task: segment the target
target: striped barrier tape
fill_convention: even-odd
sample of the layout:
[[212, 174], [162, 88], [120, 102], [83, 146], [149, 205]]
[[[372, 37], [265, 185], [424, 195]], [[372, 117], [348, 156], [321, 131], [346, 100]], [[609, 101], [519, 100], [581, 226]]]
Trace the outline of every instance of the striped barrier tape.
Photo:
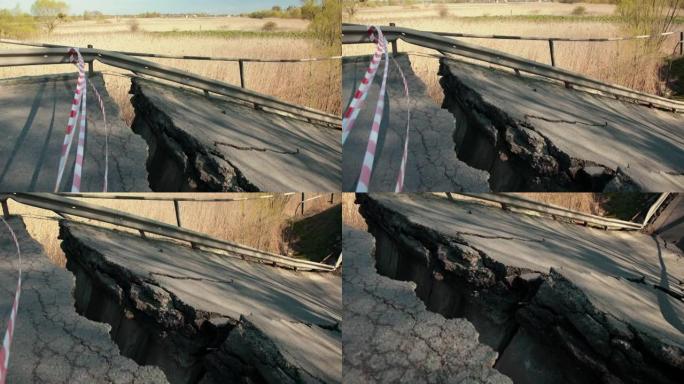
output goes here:
[[[67, 156], [70, 150], [73, 139], [74, 126], [76, 123], [82, 98], [83, 90], [85, 87], [85, 72], [79, 61], [79, 74], [77, 84], [65, 133], [58, 170], [58, 174], [54, 190], [55, 193], [58, 192], [66, 166]], [[82, 63], [82, 58], [79, 51], [77, 49], [71, 48], [69, 51], [70, 57], [70, 61], [74, 62], [74, 54], [78, 55]]]
[[404, 184], [405, 169], [406, 167], [408, 152], [409, 135], [410, 125], [411, 112], [410, 107], [410, 98], [407, 80], [400, 66], [392, 56], [392, 60], [399, 72], [403, 82], [405, 95], [407, 104], [407, 120], [405, 138], [404, 146], [401, 164], [399, 173], [395, 187], [395, 192], [397, 193], [402, 192]]
[[[85, 152], [85, 141], [87, 125], [86, 115], [87, 89], [87, 75], [85, 75], [85, 79], [81, 104], [80, 123], [78, 129], [78, 142], [76, 158], [74, 165], [74, 170], [73, 174], [71, 192], [76, 193], [80, 192], [80, 188], [82, 175], [83, 163]], [[79, 71], [84, 69], [82, 65], [83, 61], [79, 53]]]
[[108, 157], [109, 152], [108, 137], [108, 130], [106, 116], [105, 107], [104, 102], [100, 94], [95, 86], [93, 82], [90, 82], [91, 89], [92, 89], [98, 101], [99, 106], [102, 114], [104, 126], [105, 134], [105, 161], [104, 176], [103, 191], [105, 194], [108, 190]]
[[[381, 44], [377, 44], [377, 48], [365, 73], [343, 117], [342, 126], [343, 130], [342, 135], [342, 144], [344, 144], [350, 132], [351, 131], [366, 98], [382, 58], [382, 54], [386, 47]], [[372, 37], [374, 27], [370, 27], [368, 30]]]
[[384, 72], [372, 125], [359, 179], [357, 185], [356, 192], [368, 192], [372, 173], [380, 126], [384, 110], [386, 87], [389, 57], [387, 47], [387, 41], [381, 31], [378, 27], [372, 26], [369, 31], [376, 30], [377, 37], [371, 33], [371, 40], [375, 41], [380, 46], [382, 46], [385, 59]]
[[20, 247], [16, 235], [10, 226], [4, 218], [0, 217], [0, 218], [9, 231], [16, 247], [19, 262], [18, 267], [19, 272], [16, 290], [6, 331], [4, 335], [3, 342], [0, 348], [0, 384], [5, 384], [7, 376], [10, 353], [10, 347], [12, 342], [18, 309], [19, 301], [21, 292], [22, 276], [22, 264]]

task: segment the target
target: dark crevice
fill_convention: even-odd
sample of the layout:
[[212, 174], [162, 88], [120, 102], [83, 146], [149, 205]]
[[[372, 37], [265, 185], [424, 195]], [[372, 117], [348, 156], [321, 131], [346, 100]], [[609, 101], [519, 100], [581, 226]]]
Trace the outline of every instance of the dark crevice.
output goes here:
[[615, 169], [590, 161], [571, 157], [559, 149], [544, 135], [537, 131], [531, 123], [533, 119], [562, 124], [578, 124], [605, 127], [606, 122], [569, 121], [543, 116], [526, 115], [524, 120], [513, 119], [498, 107], [489, 104], [474, 90], [465, 85], [456, 75], [451, 74], [448, 66], [441, 62], [439, 73], [445, 97], [441, 107], [450, 111], [455, 117], [457, 122], [453, 136], [457, 157], [472, 167], [490, 172], [489, 184], [492, 191], [525, 191], [529, 192], [542, 191], [548, 192], [559, 191], [631, 191], [639, 189], [619, 168]]
[[499, 356], [494, 367], [517, 383], [555, 382], [576, 384], [589, 382], [606, 383], [675, 383], [681, 374], [681, 351], [649, 336], [607, 313], [598, 311], [581, 290], [555, 270], [541, 272], [508, 267], [492, 259], [459, 236], [452, 237], [409, 221], [400, 213], [387, 209], [365, 195], [356, 195], [360, 213], [367, 219], [368, 231], [376, 238], [375, 263], [378, 274], [397, 280], [411, 281], [416, 284], [415, 292], [429, 310], [450, 318], [464, 318], [471, 322], [480, 334], [480, 342], [497, 350]]

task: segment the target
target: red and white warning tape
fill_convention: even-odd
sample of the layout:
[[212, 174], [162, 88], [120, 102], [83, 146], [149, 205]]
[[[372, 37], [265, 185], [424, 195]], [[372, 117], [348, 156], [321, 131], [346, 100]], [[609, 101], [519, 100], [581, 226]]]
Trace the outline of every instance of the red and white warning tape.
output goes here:
[[[350, 104], [344, 114], [342, 124], [343, 129], [342, 136], [342, 144], [344, 144], [350, 132], [351, 131], [365, 100], [378, 68], [383, 54], [386, 50], [386, 45], [378, 43], [377, 48], [365, 73], [354, 95]], [[372, 37], [374, 29], [380, 31], [375, 27], [370, 27], [368, 31]]]
[[[343, 125], [342, 144], [344, 144], [360, 111], [362, 110], [374, 77], [384, 54], [385, 58], [384, 72], [370, 133], [359, 178], [357, 183], [356, 192], [367, 192], [371, 181], [377, 145], [385, 104], [386, 85], [388, 75], [389, 55], [387, 47], [388, 43], [381, 30], [376, 26], [370, 26], [368, 30], [371, 40], [378, 46], [370, 64], [343, 117]], [[405, 76], [398, 63], [392, 58], [403, 80], [404, 90], [407, 101], [407, 119], [406, 132], [400, 170], [395, 186], [395, 193], [403, 190], [406, 165], [407, 161], [410, 124], [410, 100], [408, 86]]]
[[105, 133], [105, 160], [104, 179], [103, 192], [108, 192], [108, 155], [109, 151], [108, 138], [108, 130], [104, 102], [100, 94], [97, 90], [92, 81], [90, 85], [96, 96], [103, 118], [104, 127]]
[[69, 51], [71, 63], [75, 61], [74, 55], [77, 55], [77, 65], [79, 73], [77, 84], [65, 133], [58, 170], [58, 174], [55, 186], [54, 192], [58, 192], [60, 187], [67, 161], [68, 154], [70, 150], [73, 139], [74, 127], [77, 121], [78, 114], [81, 103], [86, 80], [83, 60], [77, 48], [71, 48]]
[[411, 113], [410, 106], [410, 97], [409, 93], [408, 84], [404, 74], [400, 66], [393, 57], [392, 59], [401, 76], [403, 83], [407, 106], [407, 120], [404, 147], [400, 169], [395, 188], [395, 192], [399, 193], [403, 191], [405, 171], [407, 159], [408, 151], [409, 134]]
[[[376, 42], [382, 49], [385, 59], [384, 72], [372, 125], [359, 179], [357, 185], [356, 192], [367, 192], [372, 174], [373, 166], [379, 133], [380, 125], [382, 121], [385, 103], [386, 82], [387, 82], [389, 56], [387, 50], [387, 41], [379, 28], [373, 26], [369, 30], [371, 33], [371, 40]], [[377, 37], [372, 33], [373, 29], [377, 33]]]
[[[86, 75], [84, 84], [81, 104], [80, 123], [78, 129], [79, 134], [78, 137], [78, 142], [76, 160], [74, 166], [74, 170], [72, 182], [71, 192], [76, 193], [80, 192], [81, 179], [82, 177], [83, 162], [85, 150], [85, 142], [87, 125], [86, 114], [87, 109], [86, 105], [87, 99], [87, 75]], [[82, 60], [79, 54], [79, 70], [83, 69], [81, 66]]]
[[16, 291], [6, 331], [4, 335], [2, 346], [0, 346], [0, 384], [5, 384], [7, 376], [10, 353], [10, 347], [12, 342], [18, 309], [19, 302], [21, 291], [22, 278], [21, 259], [21, 252], [18, 240], [13, 230], [3, 217], [0, 218], [10, 232], [16, 247], [19, 262], [18, 267], [19, 272]]

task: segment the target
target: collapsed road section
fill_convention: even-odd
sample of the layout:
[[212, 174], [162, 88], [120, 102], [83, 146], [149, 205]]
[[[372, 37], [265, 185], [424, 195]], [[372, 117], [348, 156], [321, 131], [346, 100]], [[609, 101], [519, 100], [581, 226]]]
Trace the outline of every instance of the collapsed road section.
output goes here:
[[493, 348], [500, 355], [494, 367], [517, 383], [557, 382], [562, 383], [600, 382], [605, 383], [678, 383], [684, 373], [684, 286], [684, 257], [680, 249], [658, 237], [635, 231], [613, 231], [583, 226], [550, 218], [529, 215], [471, 201], [451, 201], [436, 196], [371, 194], [356, 196], [361, 211], [376, 242], [375, 263], [378, 273], [393, 279], [411, 281], [416, 284], [415, 293], [430, 310], [449, 318], [465, 318], [473, 324], [479, 333], [479, 341]]
[[[14, 384], [109, 383], [133, 384], [144, 383], [167, 383], [164, 373], [158, 368], [151, 366], [140, 366], [131, 359], [120, 354], [119, 349], [109, 336], [110, 326], [87, 319], [77, 314], [74, 308], [74, 276], [51, 262], [40, 245], [27, 232], [23, 221], [19, 218], [8, 218], [8, 223], [16, 234], [21, 247], [22, 261], [22, 284], [21, 299], [16, 320], [6, 382]], [[8, 324], [8, 317], [17, 285], [18, 267], [15, 245], [3, 224], [0, 239], [0, 334], [4, 334]]]
[[[375, 152], [375, 159], [369, 191], [394, 191], [400, 170], [406, 137], [407, 112], [410, 108], [410, 133], [403, 190], [409, 192], [434, 191], [459, 191], [482, 192], [489, 191], [487, 172], [471, 167], [457, 158], [451, 138], [454, 130], [454, 118], [427, 96], [425, 84], [414, 74], [408, 55], [396, 54], [390, 62], [385, 99], [385, 106]], [[355, 191], [363, 163], [382, 79], [377, 78], [371, 86], [365, 103], [344, 145], [343, 166], [343, 191]], [[343, 61], [343, 109], [348, 105], [371, 60], [370, 56], [345, 57]], [[404, 73], [410, 94], [408, 100], [404, 94], [403, 80], [398, 68]]]
[[684, 130], [684, 114], [638, 104], [611, 96], [571, 89], [558, 82], [460, 61], [442, 59], [439, 73], [445, 96], [443, 107], [452, 112], [459, 122], [453, 136], [458, 157], [471, 166], [490, 172], [490, 188], [495, 191], [684, 191]]
[[110, 335], [123, 354], [141, 365], [161, 367], [170, 383], [337, 383], [341, 382], [342, 353], [340, 324], [341, 320], [341, 281], [337, 273], [300, 272], [242, 259], [238, 254], [222, 255], [184, 246], [179, 243], [143, 237], [100, 227], [67, 221], [60, 221], [60, 236], [67, 259], [67, 267], [76, 277], [75, 295], [77, 312], [88, 318], [111, 326]]
[[157, 191], [321, 191], [339, 190], [341, 182], [341, 166], [340, 129], [290, 116], [273, 113], [225, 97], [214, 95], [210, 97], [202, 93], [150, 80], [134, 78], [131, 90], [136, 116], [131, 128], [146, 139], [150, 148], [150, 155], [147, 162], [151, 187]]
[[[69, 111], [73, 97], [77, 74], [18, 78], [0, 80], [0, 112], [3, 117], [0, 122], [0, 135], [4, 138], [0, 142], [0, 191], [12, 192], [23, 191], [34, 191], [45, 192], [54, 190]], [[142, 138], [131, 131], [120, 117], [118, 108], [107, 92], [101, 73], [96, 73], [88, 78], [102, 96], [107, 117], [107, 126], [105, 130], [99, 105], [91, 95], [87, 104], [88, 130], [81, 185], [81, 191], [103, 191], [105, 169], [108, 168], [108, 190], [122, 192], [133, 191], [140, 192], [149, 191], [146, 170], [139, 164], [144, 164], [147, 154], [147, 146]], [[71, 185], [75, 158], [71, 156], [67, 164], [62, 186]], [[105, 164], [105, 155], [107, 147], [109, 165]]]
[[460, 382], [498, 384], [507, 384], [513, 382], [493, 369], [497, 354], [491, 348], [478, 342], [478, 334], [472, 324], [463, 319], [445, 319], [442, 315], [430, 312], [415, 294], [415, 282], [400, 282], [378, 274], [373, 265], [373, 237], [365, 232], [345, 227], [343, 236], [346, 262], [343, 278], [345, 320], [342, 325], [344, 352], [344, 382], [349, 384], [364, 383], [456, 383]]

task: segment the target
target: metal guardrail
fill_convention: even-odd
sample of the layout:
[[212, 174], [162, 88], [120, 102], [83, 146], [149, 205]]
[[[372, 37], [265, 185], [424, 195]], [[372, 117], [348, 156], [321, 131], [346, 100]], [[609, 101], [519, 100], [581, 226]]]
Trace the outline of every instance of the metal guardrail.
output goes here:
[[[444, 59], [450, 59], [449, 54], [456, 55], [512, 69], [518, 72], [525, 72], [562, 82], [568, 87], [576, 86], [597, 91], [619, 98], [631, 100], [638, 103], [684, 114], [684, 102], [669, 99], [662, 97], [641, 92], [617, 85], [605, 83], [564, 69], [522, 58], [514, 55], [441, 36], [430, 33], [400, 27], [386, 26], [381, 28], [385, 37], [390, 42], [395, 42], [400, 39], [408, 43], [436, 50], [444, 55]], [[343, 36], [341, 41], [345, 44], [363, 44], [370, 43], [367, 27], [362, 25], [342, 25]]]
[[[194, 247], [200, 247], [221, 250], [247, 261], [300, 270], [329, 272], [335, 270], [335, 266], [297, 259], [264, 251], [212, 237], [204, 234], [135, 215], [47, 193], [13, 193], [9, 194], [0, 194], [0, 201], [4, 201], [9, 198], [20, 203], [53, 211], [59, 214], [64, 214], [98, 221], [137, 230], [142, 234], [151, 233], [178, 240], [188, 242]], [[4, 214], [8, 216], [8, 210], [6, 202], [2, 204]]]
[[[669, 193], [663, 193], [654, 203], [650, 208], [643, 222], [639, 223], [628, 221], [604, 217], [575, 211], [562, 207], [527, 199], [511, 194], [494, 194], [488, 193], [476, 194], [464, 193], [460, 192], [456, 194], [481, 200], [498, 203], [504, 208], [512, 207], [549, 215], [555, 218], [563, 218], [569, 220], [607, 229], [616, 230], [630, 230], [637, 231], [643, 229], [650, 220], [653, 215], [668, 197]], [[451, 192], [446, 195], [451, 198]]]
[[[266, 108], [298, 117], [313, 122], [323, 123], [341, 130], [341, 118], [335, 115], [302, 106], [291, 104], [270, 96], [265, 95], [246, 89], [184, 71], [168, 66], [110, 51], [91, 48], [80, 48], [84, 61], [92, 63], [95, 59], [105, 64], [128, 70], [138, 74], [142, 74], [170, 81], [239, 100], [252, 104], [258, 108]], [[0, 51], [0, 67], [13, 66], [61, 64], [69, 64], [69, 54], [63, 47], [57, 48], [39, 48], [24, 50], [16, 50]]]

